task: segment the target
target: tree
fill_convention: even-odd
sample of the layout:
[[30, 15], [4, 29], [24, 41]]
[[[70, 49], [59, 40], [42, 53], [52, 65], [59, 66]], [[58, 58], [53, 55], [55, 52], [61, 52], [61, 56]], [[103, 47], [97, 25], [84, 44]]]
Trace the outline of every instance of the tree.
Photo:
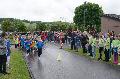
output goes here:
[[61, 30], [64, 31], [66, 30], [67, 26], [65, 22], [57, 21], [56, 24], [59, 31]]
[[59, 28], [56, 22], [53, 22], [49, 24], [50, 28], [50, 31], [59, 31]]
[[27, 27], [27, 31], [31, 31], [32, 32], [36, 30], [36, 23], [28, 23], [30, 24], [26, 25]]
[[26, 26], [25, 25], [22, 21], [18, 20], [15, 20], [13, 24], [14, 28], [15, 31], [20, 32], [26, 32], [27, 30]]
[[68, 23], [67, 22], [55, 21], [57, 22], [53, 22], [49, 24], [51, 32], [52, 31], [61, 31], [59, 30], [65, 31], [68, 27]]
[[46, 27], [45, 23], [41, 22], [37, 22], [36, 27], [36, 31], [45, 31], [47, 27]]
[[11, 25], [11, 24], [10, 20], [6, 19], [4, 19], [1, 24], [1, 29], [5, 32], [6, 32], [10, 31]]
[[101, 8], [98, 4], [92, 3], [88, 3], [90, 2], [86, 3], [85, 1], [85, 3], [77, 7], [76, 8], [74, 14], [75, 12], [75, 15], [73, 19], [75, 24], [77, 25], [75, 26], [80, 26], [77, 28], [81, 29], [81, 28], [85, 30], [85, 29], [90, 30], [97, 29], [97, 31], [100, 31], [101, 21], [101, 17], [103, 14], [102, 6]]

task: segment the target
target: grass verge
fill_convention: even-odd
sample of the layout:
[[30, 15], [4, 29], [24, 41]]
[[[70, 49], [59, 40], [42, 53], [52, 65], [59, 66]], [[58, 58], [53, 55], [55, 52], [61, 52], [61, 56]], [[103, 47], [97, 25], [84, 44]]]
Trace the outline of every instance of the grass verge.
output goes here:
[[10, 62], [11, 60], [10, 65], [10, 70], [9, 68], [8, 72], [11, 73], [6, 75], [0, 74], [0, 79], [31, 79], [30, 75], [27, 68], [25, 61], [23, 58], [21, 51], [19, 51], [15, 49], [13, 49], [11, 54], [11, 58]]
[[[96, 49], [96, 57], [93, 59], [89, 55], [87, 55], [87, 53], [82, 53], [83, 52], [82, 49], [79, 49], [79, 51], [78, 52], [75, 52], [75, 50], [71, 50], [70, 48], [65, 48], [64, 50], [70, 52], [71, 53], [77, 54], [77, 55], [86, 57], [87, 58], [91, 59], [91, 60], [96, 60], [97, 61], [99, 57], [99, 53], [98, 52], [100, 51], [98, 49]], [[113, 64], [113, 55], [111, 56], [111, 60], [109, 62], [105, 62], [105, 63], [112, 65], [112, 66], [116, 66], [120, 68], [120, 66]], [[104, 52], [102, 57], [103, 60], [105, 59], [105, 57]], [[104, 61], [99, 61], [99, 62], [104, 62]], [[120, 56], [119, 56], [119, 60], [120, 60]], [[119, 62], [120, 62], [120, 61]]]

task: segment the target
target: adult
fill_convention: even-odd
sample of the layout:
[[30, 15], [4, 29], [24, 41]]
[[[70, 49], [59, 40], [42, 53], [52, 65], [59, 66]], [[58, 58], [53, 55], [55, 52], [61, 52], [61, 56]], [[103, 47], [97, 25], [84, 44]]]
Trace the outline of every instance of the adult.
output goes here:
[[6, 66], [7, 58], [6, 53], [7, 51], [6, 50], [5, 39], [6, 33], [2, 33], [0, 39], [0, 73], [7, 74], [6, 70]]
[[84, 33], [80, 36], [82, 37], [81, 44], [82, 42], [83, 53], [87, 53], [87, 51], [86, 47], [85, 47], [88, 42], [88, 36]]

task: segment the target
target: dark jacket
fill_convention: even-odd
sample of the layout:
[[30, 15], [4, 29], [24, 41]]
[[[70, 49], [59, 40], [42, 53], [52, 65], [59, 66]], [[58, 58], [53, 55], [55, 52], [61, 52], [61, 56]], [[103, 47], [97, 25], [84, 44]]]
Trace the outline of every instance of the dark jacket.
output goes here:
[[87, 34], [86, 36], [82, 35], [82, 40], [81, 38], [82, 45], [86, 45], [88, 43], [87, 39], [88, 40]]

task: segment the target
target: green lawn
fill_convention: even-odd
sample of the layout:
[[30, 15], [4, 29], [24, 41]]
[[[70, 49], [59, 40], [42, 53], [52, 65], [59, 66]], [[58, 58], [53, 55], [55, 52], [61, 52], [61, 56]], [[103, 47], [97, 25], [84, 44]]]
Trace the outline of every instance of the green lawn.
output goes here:
[[6, 75], [0, 74], [0, 79], [31, 79], [29, 73], [24, 59], [23, 58], [21, 51], [17, 51], [16, 49], [13, 49], [11, 55], [10, 69], [7, 71], [11, 74]]
[[[79, 52], [75, 52], [74, 50], [71, 50], [70, 48], [65, 48], [64, 50], [65, 50], [71, 53], [73, 53], [79, 55], [79, 56], [85, 56], [86, 58], [92, 59], [90, 56], [87, 55], [86, 53], [85, 54], [82, 52], [82, 49], [79, 49]], [[98, 60], [99, 57], [99, 53], [98, 52], [100, 51], [98, 49], [96, 49], [96, 56], [95, 59], [92, 60]], [[113, 55], [111, 56], [111, 60], [108, 62], [107, 63], [115, 66], [115, 64], [113, 64]], [[103, 60], [105, 59], [105, 56], [103, 52], [103, 55], [102, 58]], [[120, 60], [120, 56], [119, 56], [119, 60]], [[103, 61], [100, 61], [100, 62], [103, 62]], [[119, 62], [120, 62], [120, 61]]]

